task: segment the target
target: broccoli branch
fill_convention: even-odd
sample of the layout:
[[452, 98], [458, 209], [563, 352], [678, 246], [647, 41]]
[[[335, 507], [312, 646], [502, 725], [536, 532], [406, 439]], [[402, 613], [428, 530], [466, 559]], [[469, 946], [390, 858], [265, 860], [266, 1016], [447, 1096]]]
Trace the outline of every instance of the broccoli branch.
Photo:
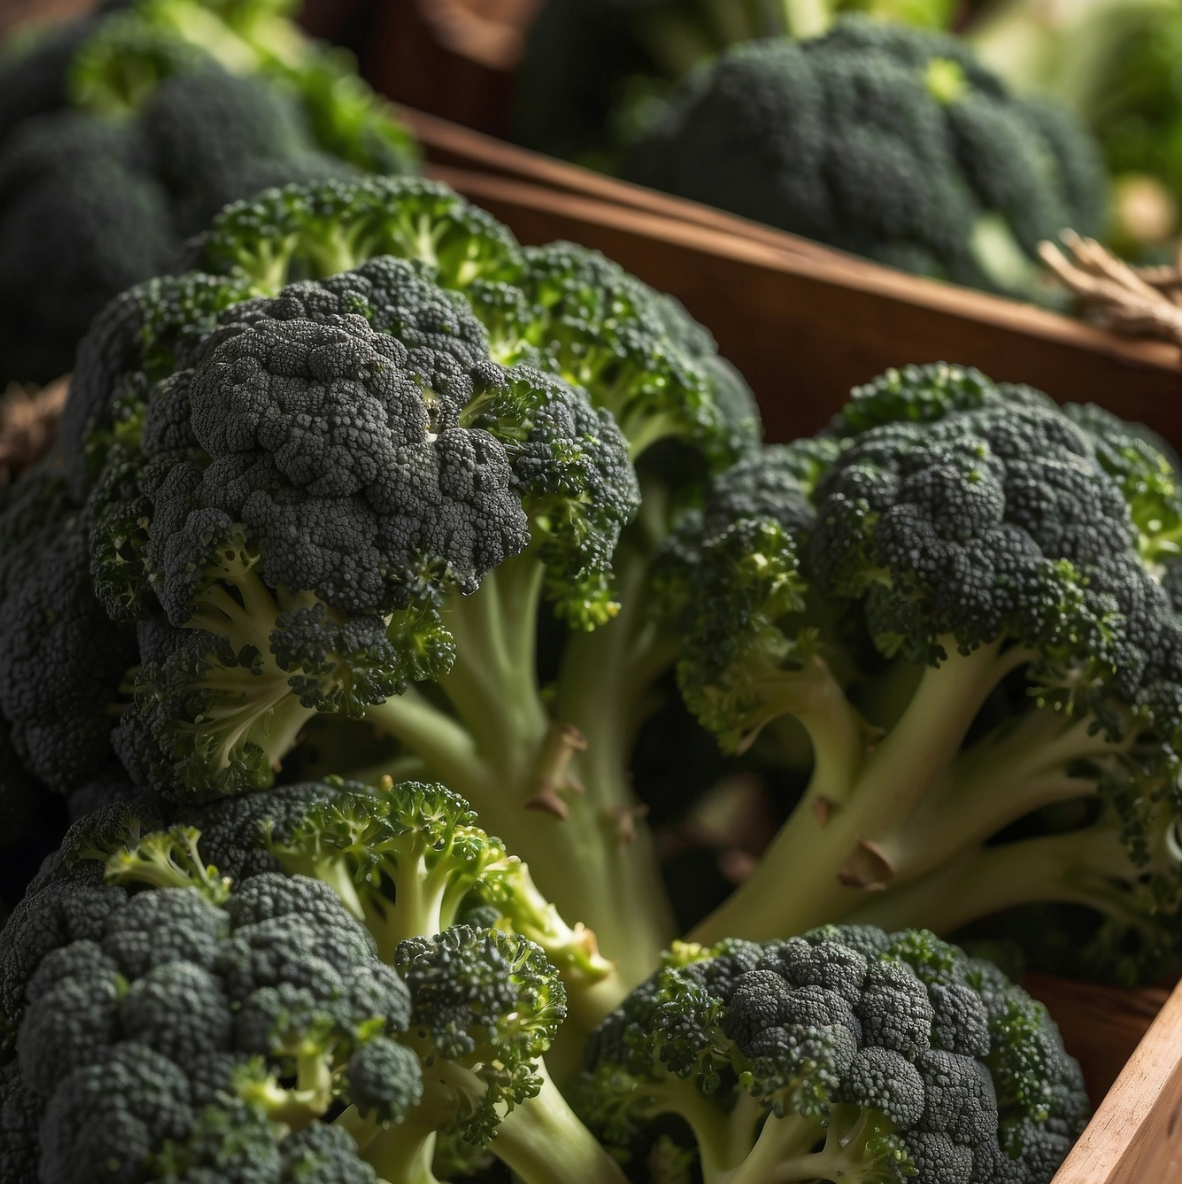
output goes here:
[[[884, 738], [862, 761], [851, 763], [848, 751], [815, 752], [813, 777], [808, 790], [747, 881], [695, 929], [692, 939], [710, 945], [729, 935], [761, 940], [796, 933], [839, 919], [855, 907], [867, 888], [880, 888], [894, 876], [894, 870], [878, 844], [882, 837], [911, 817], [926, 795], [946, 777], [984, 700], [1005, 675], [1030, 660], [1030, 652], [998, 642], [961, 655], [952, 642], [945, 647], [949, 655], [940, 665], [927, 668], [902, 715]], [[833, 785], [820, 783], [816, 773], [845, 768], [853, 777]], [[827, 739], [814, 729], [817, 743]]]

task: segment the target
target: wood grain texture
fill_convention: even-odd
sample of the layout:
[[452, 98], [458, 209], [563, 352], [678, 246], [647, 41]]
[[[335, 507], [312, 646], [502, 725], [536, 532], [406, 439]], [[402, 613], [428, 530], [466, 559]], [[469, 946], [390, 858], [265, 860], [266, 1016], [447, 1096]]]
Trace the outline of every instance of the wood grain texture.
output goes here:
[[[1052, 1184], [1179, 1184], [1182, 1180], [1182, 985], [1176, 987], [1093, 1116], [1092, 1121], [1055, 1176]], [[1102, 1015], [1096, 1017], [1097, 1024], [1105, 1021]]]
[[1031, 995], [1046, 1005], [1058, 1024], [1067, 1051], [1080, 1061], [1093, 1107], [1098, 1107], [1146, 1034], [1170, 995], [1169, 987], [1151, 987], [1132, 989], [1105, 986], [1031, 973], [1025, 977], [1022, 984]]
[[1176, 443], [1182, 442], [1182, 365], [1176, 348], [1156, 343], [1127, 341], [1083, 323], [1030, 306], [906, 275], [820, 247], [814, 257], [718, 229], [514, 179], [449, 166], [432, 166], [431, 171], [508, 224], [524, 243], [540, 243], [566, 238], [603, 251], [652, 285], [677, 297], [715, 334], [722, 352], [744, 373], [759, 398], [769, 440], [781, 440], [819, 429], [844, 402], [851, 388], [894, 365], [945, 360], [977, 366], [994, 379], [1030, 383], [1062, 401], [1097, 402], [1129, 419], [1145, 422]]

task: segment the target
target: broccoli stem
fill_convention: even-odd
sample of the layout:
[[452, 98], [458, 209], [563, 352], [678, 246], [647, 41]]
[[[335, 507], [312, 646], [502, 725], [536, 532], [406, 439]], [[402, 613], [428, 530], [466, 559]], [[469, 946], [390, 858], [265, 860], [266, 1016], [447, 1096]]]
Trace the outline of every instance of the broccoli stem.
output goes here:
[[810, 1154], [812, 1148], [824, 1134], [824, 1129], [816, 1120], [788, 1112], [782, 1117], [770, 1114], [749, 1152], [733, 1170], [713, 1177], [704, 1172], [705, 1184], [766, 1184], [773, 1180], [808, 1180], [845, 1179], [844, 1175], [830, 1176], [823, 1170], [796, 1175], [794, 1165], [802, 1161], [813, 1161], [816, 1157]]
[[[815, 1123], [809, 1123], [812, 1129], [812, 1142], [807, 1141], [808, 1131], [804, 1129], [794, 1149], [787, 1140], [774, 1140], [772, 1154], [759, 1156], [763, 1133], [748, 1159], [726, 1184], [788, 1184], [795, 1181], [876, 1181], [888, 1177], [879, 1158], [869, 1152], [866, 1139], [894, 1129], [883, 1116], [859, 1110], [852, 1116], [845, 1113], [851, 1107], [835, 1106], [824, 1132], [825, 1144], [817, 1151], [810, 1150], [823, 1130]], [[808, 1120], [772, 1118], [768, 1124], [793, 1121], [799, 1122]], [[761, 1159], [753, 1172], [748, 1170], [757, 1158]], [[779, 1153], [782, 1147], [787, 1148], [787, 1154]]]
[[526, 1184], [624, 1184], [625, 1177], [619, 1165], [576, 1116], [550, 1077], [543, 1060], [536, 1065], [543, 1082], [538, 1094], [510, 1111], [498, 1128], [490, 1150]]
[[[627, 759], [639, 709], [618, 692], [644, 673], [644, 654], [637, 654], [619, 618], [589, 637], [620, 628], [598, 649], [590, 646], [584, 672], [600, 681], [576, 703], [577, 716], [552, 721], [537, 683], [535, 648], [536, 619], [545, 570], [528, 551], [494, 570], [473, 595], [451, 599], [442, 614], [456, 641], [457, 661], [439, 684], [455, 711], [454, 717], [413, 690], [368, 710], [366, 716], [423, 758], [428, 772], [468, 799], [489, 832], [498, 835], [527, 865], [543, 893], [569, 921], [581, 921], [594, 931], [604, 956], [618, 963], [619, 976], [587, 997], [586, 1022], [596, 1022], [653, 969], [658, 952], [673, 937], [673, 926], [646, 832], [638, 823], [627, 775]], [[586, 734], [592, 736], [585, 753], [576, 752]], [[557, 710], [568, 710], [560, 689]], [[657, 665], [671, 660], [662, 648]]]
[[695, 1081], [670, 1075], [661, 1080], [660, 1084], [645, 1082], [644, 1089], [648, 1102], [644, 1108], [648, 1115], [654, 1117], [665, 1114], [675, 1114], [689, 1126], [697, 1148], [704, 1184], [711, 1184], [724, 1178], [750, 1149], [755, 1117], [744, 1102], [748, 1095], [741, 1094], [734, 1113], [726, 1114], [713, 1099], [704, 1094]]
[[382, 1184], [439, 1184], [432, 1168], [436, 1139], [436, 1128], [416, 1112], [412, 1112], [404, 1121], [396, 1125], [381, 1129], [366, 1121], [346, 1126], [358, 1141], [362, 1158], [373, 1167]]
[[[485, 783], [486, 771], [478, 756], [472, 736], [455, 718], [432, 704], [416, 687], [409, 687], [401, 694], [366, 709], [365, 718], [411, 750], [421, 758], [430, 774], [470, 799]], [[380, 766], [379, 775], [388, 774], [388, 766]], [[355, 774], [361, 779], [369, 779], [363, 774]]]
[[1143, 931], [1147, 925], [1143, 911], [1133, 908], [1127, 883], [1136, 873], [1115, 826], [1104, 820], [1080, 830], [1033, 838], [958, 853], [948, 863], [925, 876], [887, 892], [864, 896], [858, 906], [843, 917], [846, 922], [878, 925], [889, 931], [909, 927], [922, 917], [924, 926], [938, 933], [950, 933], [977, 919], [1028, 903], [1072, 903], [1084, 905]]
[[[936, 787], [913, 813], [878, 840], [878, 849], [894, 869], [896, 881], [921, 875], [942, 863], [949, 852], [981, 844], [1020, 818], [1051, 805], [1095, 796], [1099, 790], [1096, 770], [1125, 755], [1135, 742], [1136, 730], [1131, 726], [1124, 737], [1114, 742], [1097, 730], [1093, 716], [1071, 721], [1050, 709], [1036, 709], [999, 735], [991, 733], [958, 756], [943, 785]], [[1088, 772], [1070, 771], [1084, 762], [1090, 767]]]
[[[962, 656], [949, 641], [946, 660], [924, 672], [905, 710], [885, 737], [854, 769], [853, 782], [821, 783], [815, 774], [805, 795], [766, 852], [753, 874], [692, 932], [692, 939], [710, 945], [727, 936], [761, 940], [787, 936], [839, 919], [856, 907], [867, 888], [880, 888], [895, 872], [875, 844], [895, 826], [908, 819], [956, 759], [965, 735], [986, 697], [1005, 675], [1031, 659], [1028, 651], [997, 642]], [[814, 763], [817, 772], [850, 767], [849, 752], [817, 752]]]

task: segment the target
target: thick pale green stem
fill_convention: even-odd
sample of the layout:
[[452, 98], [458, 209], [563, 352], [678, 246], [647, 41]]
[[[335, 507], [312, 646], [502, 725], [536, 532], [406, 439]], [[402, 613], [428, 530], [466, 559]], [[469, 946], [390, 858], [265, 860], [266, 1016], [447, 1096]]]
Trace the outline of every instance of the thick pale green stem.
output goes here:
[[861, 763], [853, 785], [826, 787], [814, 781], [749, 878], [693, 932], [692, 939], [710, 945], [727, 936], [763, 940], [787, 936], [839, 919], [854, 908], [867, 889], [878, 889], [891, 871], [875, 850], [878, 839], [905, 820], [947, 773], [982, 702], [1005, 674], [1029, 660], [1029, 654], [1015, 649], [1002, 653], [997, 643], [961, 656], [949, 645], [950, 656], [937, 667], [928, 667], [904, 713], [886, 736]]
[[436, 1139], [435, 1128], [415, 1123], [413, 1113], [405, 1122], [380, 1131], [366, 1142], [362, 1149], [362, 1158], [373, 1167], [383, 1184], [439, 1184], [432, 1168]]
[[489, 773], [480, 760], [471, 736], [459, 722], [445, 711], [431, 704], [419, 691], [412, 687], [404, 692], [366, 710], [366, 719], [410, 749], [422, 759], [431, 776], [442, 780], [452, 789], [468, 798], [485, 791]]
[[617, 1161], [604, 1149], [576, 1116], [550, 1078], [543, 1061], [537, 1064], [544, 1081], [539, 1094], [511, 1111], [498, 1128], [490, 1149], [526, 1184], [625, 1184], [625, 1177]]
[[950, 933], [973, 921], [1020, 905], [1036, 903], [1075, 903], [1094, 908], [1106, 915], [1123, 918], [1135, 926], [1144, 923], [1118, 882], [1137, 875], [1114, 827], [1098, 824], [1083, 831], [1038, 837], [957, 854], [948, 864], [925, 876], [890, 891], [864, 896], [859, 905], [841, 918], [850, 923], [874, 924], [890, 931], [920, 925], [940, 933]]
[[1046, 806], [1096, 796], [1098, 786], [1095, 774], [1071, 774], [1068, 769], [1080, 762], [1106, 763], [1125, 754], [1135, 741], [1135, 729], [1115, 743], [1090, 730], [1091, 718], [1070, 722], [1051, 710], [1035, 710], [999, 737], [987, 737], [957, 757], [943, 785], [935, 788], [912, 815], [881, 837], [877, 848], [893, 870], [895, 882], [921, 875], [946, 862], [951, 852], [980, 845], [1012, 823]]
[[[769, 1116], [754, 1145], [738, 1167], [713, 1181], [708, 1178], [705, 1184], [765, 1184], [774, 1179], [803, 1179], [812, 1177], [778, 1175], [783, 1164], [805, 1156], [824, 1135], [824, 1129], [816, 1121], [792, 1114], [780, 1118]], [[822, 1174], [818, 1174], [817, 1179], [828, 1179]]]

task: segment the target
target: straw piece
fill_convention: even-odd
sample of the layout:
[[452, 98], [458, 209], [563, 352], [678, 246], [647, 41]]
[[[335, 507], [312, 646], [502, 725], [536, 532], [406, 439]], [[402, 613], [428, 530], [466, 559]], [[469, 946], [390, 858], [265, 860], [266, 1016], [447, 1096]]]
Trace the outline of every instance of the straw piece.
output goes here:
[[59, 378], [40, 388], [12, 383], [0, 398], [0, 488], [8, 485], [49, 451], [57, 437], [62, 412], [67, 398], [69, 376]]
[[1066, 251], [1051, 242], [1040, 243], [1039, 253], [1044, 263], [1077, 297], [1084, 311], [1093, 321], [1115, 332], [1130, 336], [1145, 336], [1182, 346], [1182, 272], [1178, 265], [1138, 269], [1122, 261], [1093, 239], [1085, 239], [1070, 230], [1061, 234]]

